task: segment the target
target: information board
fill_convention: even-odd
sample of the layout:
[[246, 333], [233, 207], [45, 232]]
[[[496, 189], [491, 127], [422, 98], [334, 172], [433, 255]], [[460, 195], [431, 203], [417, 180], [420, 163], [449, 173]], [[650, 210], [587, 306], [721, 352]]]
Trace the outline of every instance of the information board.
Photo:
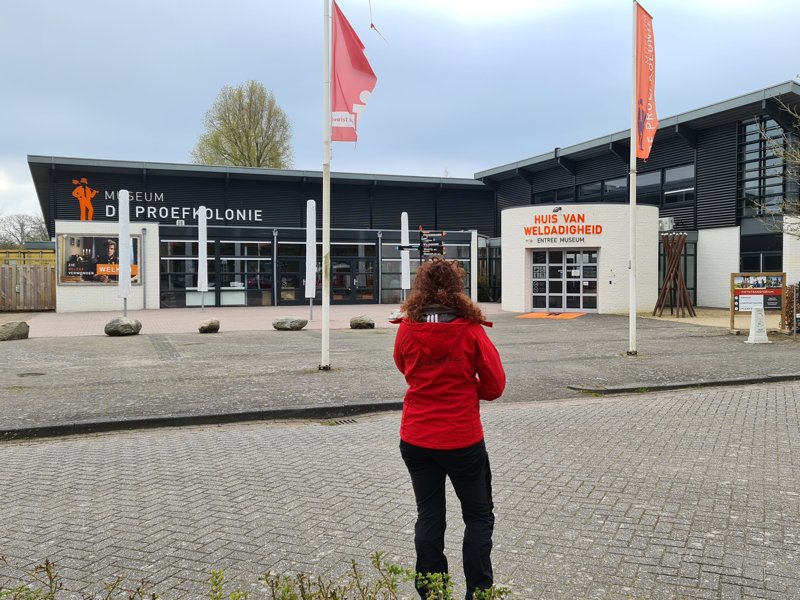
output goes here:
[[755, 308], [762, 308], [766, 310], [780, 310], [786, 291], [786, 272], [757, 272], [755, 273], [731, 273], [730, 280], [730, 328], [734, 329], [734, 317], [736, 312], [751, 312]]

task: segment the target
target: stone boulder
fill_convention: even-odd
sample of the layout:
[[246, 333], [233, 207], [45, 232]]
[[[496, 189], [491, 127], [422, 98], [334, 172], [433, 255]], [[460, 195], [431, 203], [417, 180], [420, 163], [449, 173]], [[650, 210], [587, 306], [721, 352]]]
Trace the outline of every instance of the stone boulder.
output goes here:
[[375, 324], [373, 319], [367, 316], [363, 315], [358, 315], [350, 318], [350, 329], [375, 329]]
[[125, 317], [119, 317], [113, 319], [106, 324], [104, 330], [105, 334], [111, 336], [120, 336], [135, 335], [139, 333], [142, 327], [141, 321]]
[[302, 330], [307, 324], [309, 320], [299, 317], [291, 316], [275, 318], [272, 322], [272, 326], [277, 330]]
[[29, 325], [23, 321], [13, 321], [0, 325], [0, 341], [16, 340], [21, 339], [27, 339], [29, 336]]
[[218, 319], [214, 318], [210, 318], [205, 320], [200, 324], [199, 329], [199, 333], [217, 333], [220, 328], [220, 323]]

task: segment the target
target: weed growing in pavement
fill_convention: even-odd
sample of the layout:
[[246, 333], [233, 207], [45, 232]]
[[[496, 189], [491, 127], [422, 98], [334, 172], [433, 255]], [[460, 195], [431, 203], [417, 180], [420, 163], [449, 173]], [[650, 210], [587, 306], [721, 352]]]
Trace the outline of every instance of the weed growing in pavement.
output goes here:
[[[5, 582], [0, 582], [0, 598], [7, 598], [11, 600], [54, 600], [58, 592], [62, 590], [63, 586], [57, 575], [55, 564], [47, 559], [44, 564], [36, 565], [33, 572], [29, 573], [30, 581], [26, 583], [21, 583], [13, 587], [6, 587]], [[6, 556], [0, 554], [0, 566], [11, 567]]]
[[[377, 552], [371, 555], [371, 562], [374, 572], [369, 576], [353, 561], [347, 578], [341, 581], [299, 573], [294, 575], [265, 573], [258, 579], [267, 600], [397, 600], [417, 596], [411, 584], [426, 588], [428, 600], [453, 600], [453, 584], [448, 574], [420, 574], [411, 569], [385, 562], [385, 553]], [[24, 581], [17, 583], [0, 580], [0, 600], [57, 600], [68, 597], [76, 597], [73, 592], [66, 590], [57, 574], [56, 565], [48, 560], [30, 572], [15, 568], [4, 556], [0, 555], [0, 564], [6, 571], [13, 570], [21, 572]], [[160, 595], [148, 589], [149, 583], [143, 580], [135, 588], [125, 588], [123, 577], [117, 577], [114, 581], [102, 585], [103, 593], [81, 593], [82, 600], [164, 600]], [[209, 600], [249, 600], [250, 594], [238, 587], [227, 594], [224, 571], [212, 570], [208, 581], [209, 589], [205, 597]], [[494, 586], [490, 589], [475, 591], [474, 600], [499, 600], [511, 594], [511, 590], [503, 586]], [[407, 592], [401, 592], [401, 587], [405, 588]]]

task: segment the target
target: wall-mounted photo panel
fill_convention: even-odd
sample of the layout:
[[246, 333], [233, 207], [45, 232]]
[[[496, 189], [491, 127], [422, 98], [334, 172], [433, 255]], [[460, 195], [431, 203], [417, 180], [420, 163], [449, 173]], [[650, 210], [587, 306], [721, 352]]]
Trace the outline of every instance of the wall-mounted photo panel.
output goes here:
[[[119, 241], [117, 237], [103, 236], [80, 236], [75, 234], [67, 235], [62, 234], [57, 237], [58, 279], [59, 285], [82, 284], [117, 284], [119, 272]], [[131, 284], [139, 284], [139, 260], [140, 236], [132, 236], [131, 271]]]

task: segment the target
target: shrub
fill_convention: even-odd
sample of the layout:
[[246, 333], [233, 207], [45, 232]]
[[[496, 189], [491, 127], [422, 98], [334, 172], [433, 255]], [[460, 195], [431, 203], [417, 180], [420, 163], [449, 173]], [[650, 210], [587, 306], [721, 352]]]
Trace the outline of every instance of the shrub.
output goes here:
[[[342, 581], [336, 581], [320, 576], [315, 577], [305, 573], [291, 575], [268, 572], [257, 578], [264, 588], [266, 600], [396, 600], [417, 595], [411, 588], [411, 583], [426, 589], [428, 600], [453, 600], [453, 582], [448, 574], [420, 574], [410, 569], [386, 562], [382, 551], [371, 554], [371, 562], [374, 572], [368, 577], [353, 560], [347, 578]], [[0, 581], [0, 600], [60, 600], [61, 592], [68, 593], [57, 574], [56, 565], [47, 559], [43, 564], [37, 565], [31, 573], [17, 568], [28, 581], [16, 584]], [[117, 577], [114, 581], [104, 584], [102, 595], [82, 594], [84, 600], [100, 598], [107, 600], [121, 598], [127, 600], [162, 600], [161, 596], [148, 590], [149, 583], [143, 580], [133, 588], [125, 588], [123, 577]], [[250, 594], [238, 587], [226, 595], [226, 584], [224, 571], [212, 569], [208, 584], [207, 600], [249, 600]], [[510, 594], [510, 589], [502, 586], [494, 586], [490, 589], [476, 592], [474, 596], [475, 600], [490, 600], [501, 599]], [[5, 556], [0, 556], [0, 565], [14, 569]], [[406, 588], [410, 594], [401, 596], [401, 586]]]

